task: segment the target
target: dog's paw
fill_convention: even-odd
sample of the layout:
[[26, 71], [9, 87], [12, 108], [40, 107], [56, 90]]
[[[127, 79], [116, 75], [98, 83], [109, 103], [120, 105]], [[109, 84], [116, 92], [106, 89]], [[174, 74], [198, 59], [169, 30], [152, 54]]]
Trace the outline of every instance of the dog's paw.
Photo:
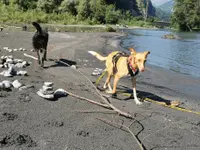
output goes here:
[[143, 103], [141, 102], [137, 99], [136, 101], [135, 99], [136, 105], [141, 105]]
[[108, 90], [104, 91], [109, 94], [112, 94], [112, 91]]
[[114, 92], [112, 95], [112, 98], [116, 98], [117, 96], [116, 92], [115, 94]]

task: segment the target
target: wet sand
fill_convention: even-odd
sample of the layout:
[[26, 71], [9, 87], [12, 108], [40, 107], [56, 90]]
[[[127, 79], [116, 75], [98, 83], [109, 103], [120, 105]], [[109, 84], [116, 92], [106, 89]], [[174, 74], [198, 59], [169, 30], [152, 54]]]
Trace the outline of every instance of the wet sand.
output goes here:
[[[121, 124], [129, 126], [133, 133], [137, 135], [147, 150], [161, 150], [165, 149], [176, 150], [196, 150], [200, 149], [200, 119], [199, 115], [178, 111], [155, 104], [144, 102], [141, 106], [137, 106], [133, 100], [119, 94], [117, 99], [109, 99], [113, 104], [120, 109], [132, 114], [139, 122], [111, 113], [105, 113], [105, 109], [69, 96], [52, 101], [46, 100], [38, 96], [36, 93], [42, 86], [45, 81], [52, 81], [54, 84], [54, 89], [63, 88], [78, 95], [92, 99], [99, 102], [103, 102], [85, 78], [79, 74], [74, 70], [55, 61], [61, 58], [71, 64], [76, 63], [79, 70], [83, 72], [91, 81], [95, 81], [97, 77], [90, 75], [95, 68], [100, 68], [104, 69], [104, 63], [100, 62], [86, 52], [89, 50], [93, 50], [105, 55], [114, 50], [121, 49], [119, 44], [122, 34], [116, 33], [50, 33], [50, 37], [48, 53], [49, 62], [45, 62], [45, 69], [40, 69], [35, 60], [23, 56], [23, 52], [17, 52], [9, 53], [1, 49], [6, 46], [12, 48], [16, 48], [23, 47], [29, 50], [32, 49], [31, 42], [32, 32], [8, 32], [4, 31], [0, 33], [0, 41], [1, 55], [12, 55], [16, 58], [20, 58], [32, 62], [30, 66], [24, 69], [28, 71], [29, 76], [7, 78], [0, 75], [0, 81], [7, 79], [12, 81], [16, 79], [25, 84], [34, 84], [34, 88], [19, 92], [16, 88], [9, 92], [0, 90], [0, 122], [1, 126], [0, 131], [0, 149], [7, 150], [29, 149], [32, 150], [106, 150], [138, 150], [139, 148], [135, 140], [129, 133], [125, 131], [100, 121], [95, 118], [101, 118]], [[138, 76], [137, 81], [137, 91], [140, 98], [144, 97], [149, 97], [156, 100], [179, 100], [182, 102], [181, 106], [192, 110], [199, 111], [200, 99], [198, 95], [200, 87], [200, 82], [199, 78], [194, 78], [176, 73], [152, 66], [147, 65], [147, 70]], [[131, 87], [130, 80], [128, 77], [120, 80], [118, 88], [123, 90], [130, 91]], [[35, 52], [26, 51], [26, 53], [36, 56]], [[92, 113], [84, 113], [80, 111], [92, 111]], [[0, 71], [5, 70], [1, 67]], [[104, 111], [100, 114], [98, 111]], [[104, 78], [101, 82], [102, 85]]]

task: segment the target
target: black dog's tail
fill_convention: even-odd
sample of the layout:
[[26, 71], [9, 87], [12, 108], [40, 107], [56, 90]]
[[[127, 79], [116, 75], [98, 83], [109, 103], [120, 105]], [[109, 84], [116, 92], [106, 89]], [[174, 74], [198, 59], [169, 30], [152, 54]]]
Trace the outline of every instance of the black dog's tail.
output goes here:
[[42, 33], [42, 29], [40, 25], [36, 22], [32, 22], [32, 25], [36, 28], [39, 33]]

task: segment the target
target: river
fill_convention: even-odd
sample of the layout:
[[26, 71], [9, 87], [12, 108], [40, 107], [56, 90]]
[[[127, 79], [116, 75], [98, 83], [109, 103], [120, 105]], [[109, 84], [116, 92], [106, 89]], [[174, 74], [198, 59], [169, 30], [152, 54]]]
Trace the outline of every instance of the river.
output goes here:
[[[161, 67], [170, 70], [184, 74], [196, 77], [200, 77], [200, 33], [196, 32], [189, 33], [183, 32], [177, 32], [169, 30], [161, 29], [135, 29], [131, 30], [125, 30], [123, 31], [129, 34], [123, 39], [122, 46], [126, 48], [133, 46], [138, 51], [143, 51], [147, 50], [151, 52], [151, 53], [148, 57], [148, 64], [149, 64]], [[174, 34], [181, 38], [181, 40], [173, 39], [175, 40], [167, 39], [163, 39], [162, 37], [166, 34], [170, 34], [170, 33]]]

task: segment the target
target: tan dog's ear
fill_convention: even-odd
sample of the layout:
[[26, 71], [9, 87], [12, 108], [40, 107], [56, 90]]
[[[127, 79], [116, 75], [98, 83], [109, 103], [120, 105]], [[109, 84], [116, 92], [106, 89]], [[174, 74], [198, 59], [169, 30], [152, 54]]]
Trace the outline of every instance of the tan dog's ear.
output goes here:
[[136, 50], [133, 48], [128, 48], [131, 52], [131, 54], [135, 55], [136, 54]]
[[149, 52], [151, 51], [146, 51], [144, 52], [145, 56], [146, 56], [151, 53]]

